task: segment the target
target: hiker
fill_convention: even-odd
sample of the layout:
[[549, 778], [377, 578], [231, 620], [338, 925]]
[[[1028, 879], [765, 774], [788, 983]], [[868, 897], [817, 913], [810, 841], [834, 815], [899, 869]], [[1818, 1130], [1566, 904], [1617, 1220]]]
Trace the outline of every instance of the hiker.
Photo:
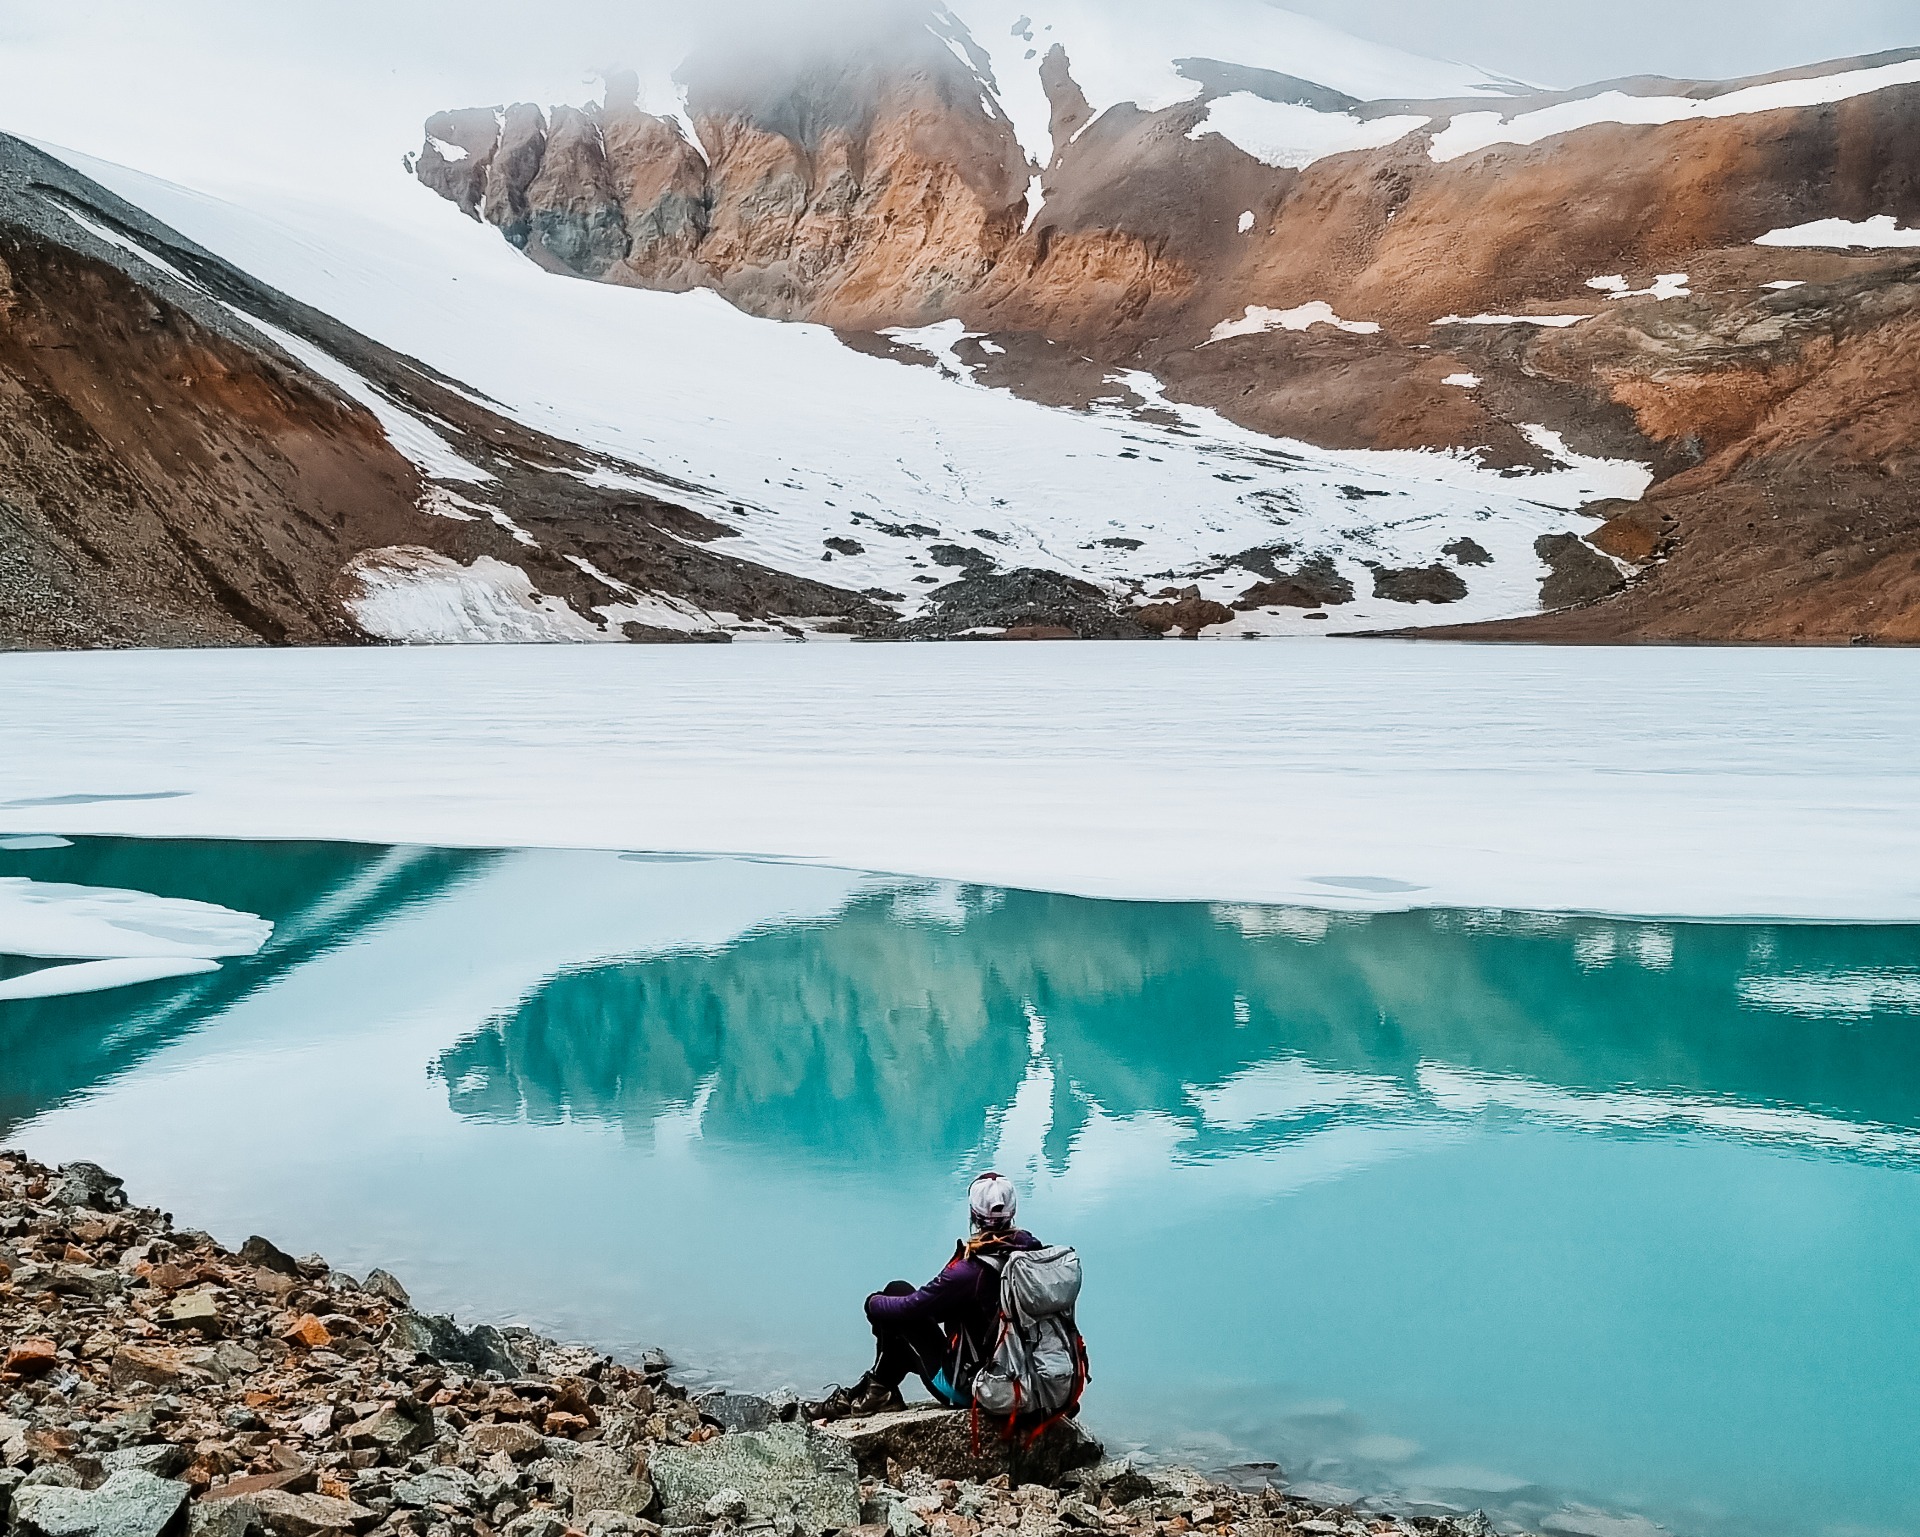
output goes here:
[[899, 1388], [909, 1374], [917, 1375], [937, 1401], [953, 1408], [968, 1404], [972, 1372], [993, 1351], [1000, 1313], [1000, 1269], [1007, 1255], [1042, 1247], [1033, 1234], [1014, 1226], [1017, 1200], [1012, 1182], [991, 1171], [975, 1178], [968, 1192], [971, 1234], [957, 1243], [952, 1259], [933, 1280], [918, 1289], [898, 1280], [866, 1298], [865, 1309], [876, 1339], [876, 1363], [851, 1388], [837, 1387], [824, 1399], [804, 1406], [808, 1419], [822, 1420], [871, 1415], [905, 1407]]

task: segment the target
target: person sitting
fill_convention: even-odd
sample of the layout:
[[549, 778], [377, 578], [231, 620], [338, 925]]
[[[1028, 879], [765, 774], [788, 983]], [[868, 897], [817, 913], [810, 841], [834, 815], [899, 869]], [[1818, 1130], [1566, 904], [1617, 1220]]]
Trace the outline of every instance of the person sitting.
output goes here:
[[805, 1406], [807, 1419], [826, 1420], [880, 1413], [906, 1407], [899, 1388], [909, 1374], [918, 1376], [937, 1402], [957, 1408], [966, 1402], [973, 1370], [994, 1348], [1000, 1308], [1000, 1267], [1008, 1253], [1042, 1247], [1034, 1235], [1014, 1225], [1018, 1198], [1010, 1180], [990, 1171], [975, 1178], [968, 1192], [971, 1234], [958, 1242], [950, 1262], [924, 1287], [897, 1280], [866, 1299], [865, 1312], [876, 1339], [876, 1362], [851, 1388], [837, 1387], [823, 1399]]

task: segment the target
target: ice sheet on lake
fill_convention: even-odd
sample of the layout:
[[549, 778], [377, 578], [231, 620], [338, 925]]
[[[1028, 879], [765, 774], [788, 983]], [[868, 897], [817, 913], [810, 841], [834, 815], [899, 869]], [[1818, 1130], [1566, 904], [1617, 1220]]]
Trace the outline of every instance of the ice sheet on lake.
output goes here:
[[[1362, 912], [1424, 907], [1582, 912], [1654, 917], [1920, 921], [1920, 653], [1891, 650], [1485, 648], [1348, 640], [1208, 648], [1166, 643], [927, 647], [534, 647], [0, 656], [0, 795], [14, 832], [353, 839], [371, 842], [749, 853], [844, 868], [1085, 894]], [[151, 789], [169, 798], [59, 802], [76, 791]]]
[[8, 979], [0, 979], [0, 1002], [89, 993], [158, 980], [219, 971], [219, 961], [198, 958], [149, 958], [84, 961], [47, 967]]
[[160, 896], [133, 890], [38, 881], [23, 877], [0, 877], [0, 953], [49, 959], [190, 958], [249, 955], [258, 951], [273, 931], [271, 922], [212, 903]]

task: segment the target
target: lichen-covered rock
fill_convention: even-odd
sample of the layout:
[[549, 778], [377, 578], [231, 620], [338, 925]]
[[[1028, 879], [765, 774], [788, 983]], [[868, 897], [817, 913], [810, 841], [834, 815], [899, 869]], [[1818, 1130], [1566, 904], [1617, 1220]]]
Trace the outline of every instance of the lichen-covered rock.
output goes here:
[[607, 1446], [595, 1445], [567, 1465], [556, 1480], [555, 1488], [569, 1493], [577, 1523], [591, 1512], [610, 1511], [637, 1517], [646, 1515], [655, 1505], [656, 1489], [647, 1477], [648, 1464], [631, 1453], [619, 1451]]
[[856, 1459], [846, 1441], [801, 1424], [778, 1424], [764, 1431], [726, 1435], [697, 1445], [659, 1448], [650, 1461], [650, 1473], [661, 1499], [666, 1525], [688, 1525], [705, 1520], [705, 1506], [723, 1491], [734, 1490], [745, 1503], [749, 1521], [779, 1523], [790, 1519], [802, 1532], [813, 1534], [855, 1526], [861, 1519]]
[[182, 1516], [190, 1491], [187, 1485], [136, 1470], [126, 1469], [114, 1472], [98, 1489], [88, 1490], [51, 1484], [21, 1489], [13, 1498], [11, 1531], [14, 1537], [160, 1537], [185, 1528]]

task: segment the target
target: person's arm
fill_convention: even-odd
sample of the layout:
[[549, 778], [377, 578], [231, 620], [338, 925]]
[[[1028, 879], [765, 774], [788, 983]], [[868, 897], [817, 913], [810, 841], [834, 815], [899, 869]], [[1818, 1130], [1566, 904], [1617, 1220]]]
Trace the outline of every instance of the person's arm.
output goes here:
[[957, 1252], [955, 1258], [937, 1276], [920, 1288], [904, 1294], [893, 1295], [883, 1292], [870, 1295], [866, 1302], [866, 1315], [871, 1323], [896, 1325], [924, 1322], [944, 1322], [956, 1302], [963, 1300], [971, 1289], [970, 1263]]

